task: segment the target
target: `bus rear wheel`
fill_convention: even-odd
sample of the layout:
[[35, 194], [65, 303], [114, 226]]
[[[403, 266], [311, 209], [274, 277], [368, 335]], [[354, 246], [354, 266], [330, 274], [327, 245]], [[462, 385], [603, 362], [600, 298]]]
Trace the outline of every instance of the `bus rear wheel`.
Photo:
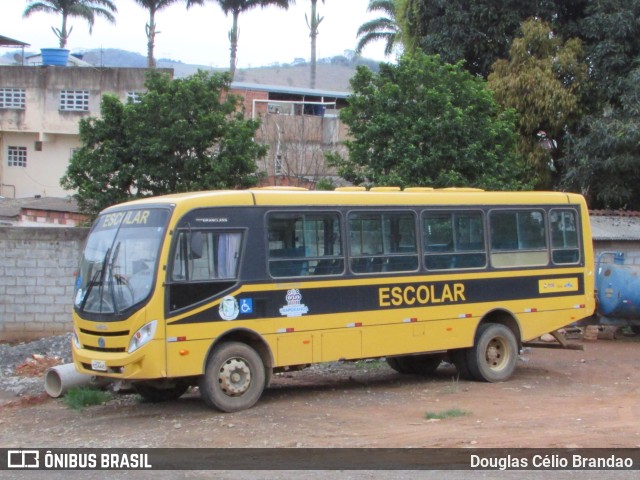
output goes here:
[[403, 374], [409, 374], [428, 375], [434, 372], [442, 362], [442, 356], [439, 354], [424, 354], [420, 355], [413, 355], [397, 357], [387, 357], [386, 360], [388, 365], [394, 370]]
[[200, 378], [199, 387], [202, 398], [207, 405], [224, 412], [234, 412], [250, 408], [258, 401], [265, 387], [265, 374], [264, 365], [261, 358], [257, 352], [246, 344], [237, 342], [230, 342], [219, 345], [208, 359], [204, 375]]
[[489, 382], [499, 382], [507, 380], [514, 373], [518, 352], [517, 342], [514, 334], [509, 328], [501, 324], [488, 323], [480, 326], [476, 334], [476, 340], [474, 346], [466, 350], [466, 364], [471, 377], [477, 380]]
[[179, 383], [168, 386], [157, 386], [143, 382], [138, 382], [133, 385], [134, 390], [148, 402], [155, 403], [171, 401], [176, 400], [182, 396], [189, 388], [188, 384]]
[[472, 380], [473, 378], [469, 370], [467, 363], [467, 354], [469, 349], [456, 349], [450, 351], [449, 354], [450, 359], [456, 368], [458, 373], [459, 378], [467, 380]]

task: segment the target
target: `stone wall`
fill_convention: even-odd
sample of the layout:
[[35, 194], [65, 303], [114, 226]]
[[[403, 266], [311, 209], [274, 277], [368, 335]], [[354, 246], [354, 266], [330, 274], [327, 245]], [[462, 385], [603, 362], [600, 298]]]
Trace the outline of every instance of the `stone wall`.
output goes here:
[[0, 340], [25, 340], [64, 333], [72, 330], [72, 302], [75, 276], [83, 243], [88, 232], [86, 228], [7, 227], [6, 227], [0, 227]]

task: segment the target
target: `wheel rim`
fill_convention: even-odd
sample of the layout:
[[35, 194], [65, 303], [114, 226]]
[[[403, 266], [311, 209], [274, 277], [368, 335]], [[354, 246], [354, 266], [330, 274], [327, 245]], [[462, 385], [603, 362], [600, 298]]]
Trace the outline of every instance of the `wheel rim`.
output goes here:
[[508, 345], [504, 338], [500, 337], [494, 337], [488, 342], [485, 357], [486, 363], [489, 368], [496, 371], [503, 369], [508, 363], [510, 354]]
[[248, 365], [243, 359], [235, 358], [227, 360], [219, 371], [218, 380], [221, 389], [227, 396], [238, 396], [243, 394], [249, 389], [251, 382], [251, 371]]

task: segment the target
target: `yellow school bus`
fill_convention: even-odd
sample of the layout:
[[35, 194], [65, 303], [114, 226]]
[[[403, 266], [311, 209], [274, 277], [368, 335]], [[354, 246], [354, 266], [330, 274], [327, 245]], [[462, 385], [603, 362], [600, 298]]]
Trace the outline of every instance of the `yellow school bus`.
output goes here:
[[138, 200], [108, 208], [97, 217], [86, 242], [75, 286], [73, 356], [78, 372], [130, 381], [144, 398], [155, 401], [175, 399], [197, 384], [205, 404], [229, 413], [254, 406], [275, 372], [321, 362], [383, 357], [399, 373], [429, 374], [444, 360], [454, 363], [463, 378], [492, 382], [503, 381], [512, 376], [521, 344], [592, 315], [594, 308], [593, 252], [587, 208], [582, 196], [556, 192], [486, 192], [473, 189], [383, 188], [364, 189], [354, 187], [325, 192], [293, 188], [275, 188], [187, 193]]

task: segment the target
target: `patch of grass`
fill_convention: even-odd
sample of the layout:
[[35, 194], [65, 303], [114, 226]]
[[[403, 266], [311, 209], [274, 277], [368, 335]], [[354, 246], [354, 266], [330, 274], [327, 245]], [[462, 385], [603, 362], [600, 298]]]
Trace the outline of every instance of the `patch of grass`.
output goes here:
[[459, 376], [455, 376], [457, 377], [452, 377], [451, 382], [446, 388], [445, 386], [443, 393], [446, 394], [454, 394], [460, 392]]
[[85, 407], [93, 405], [99, 405], [108, 401], [112, 398], [109, 393], [98, 389], [85, 387], [76, 387], [70, 389], [65, 395], [63, 401], [69, 407], [75, 410], [81, 410]]
[[439, 412], [429, 412], [425, 413], [425, 419], [430, 420], [435, 419], [442, 420], [440, 419], [452, 418], [470, 415], [470, 412], [458, 409], [450, 409], [445, 411]]

